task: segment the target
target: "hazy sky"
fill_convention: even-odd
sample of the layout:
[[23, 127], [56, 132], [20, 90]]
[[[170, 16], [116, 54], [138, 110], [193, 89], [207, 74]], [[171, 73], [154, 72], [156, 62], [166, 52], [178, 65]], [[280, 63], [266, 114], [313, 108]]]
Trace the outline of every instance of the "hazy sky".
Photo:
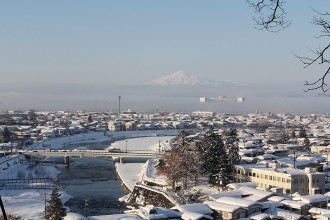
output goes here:
[[40, 1], [23, 1], [9, 0], [0, 2], [0, 72], [1, 76], [0, 85], [16, 85], [20, 83], [68, 82], [83, 83], [126, 84], [136, 84], [159, 78], [181, 70], [197, 76], [220, 81], [229, 79], [243, 83], [280, 81], [299, 82], [316, 78], [311, 74], [317, 70], [322, 71], [324, 69], [315, 68], [303, 69], [303, 65], [292, 55], [292, 51], [302, 55], [308, 55], [307, 46], [313, 48], [318, 47], [319, 41], [312, 36], [319, 33], [319, 29], [310, 24], [315, 13], [310, 9], [309, 5], [318, 10], [329, 8], [329, 1], [322, 0], [314, 1], [287, 1], [287, 18], [293, 21], [291, 27], [282, 32], [274, 33], [256, 30], [252, 18], [255, 14], [244, 0], [217, 0], [197, 1], [191, 0], [137, 1], [133, 0], [91, 1], [80, 0]]
[[[199, 96], [214, 96], [223, 95], [248, 97], [243, 111], [248, 110], [249, 98], [253, 97], [286, 96], [295, 97], [306, 96], [302, 89], [305, 80], [315, 80], [325, 71], [325, 67], [313, 66], [304, 70], [302, 63], [293, 56], [292, 51], [300, 55], [310, 55], [308, 47], [313, 49], [329, 43], [313, 37], [319, 34], [320, 29], [310, 23], [316, 14], [309, 6], [317, 10], [328, 9], [330, 2], [326, 0], [288, 0], [285, 8], [292, 23], [288, 29], [277, 33], [256, 30], [253, 18], [254, 12], [244, 0], [151, 0], [96, 0], [19, 1], [15, 0], [2, 0], [0, 6], [0, 109], [115, 109], [118, 101], [118, 95], [122, 95], [122, 107], [142, 110], [153, 109], [179, 109], [180, 104], [188, 110], [205, 109], [215, 110], [219, 107], [196, 104]], [[208, 79], [221, 81], [230, 80], [252, 86], [254, 92], [238, 87], [231, 90], [214, 88], [205, 95], [205, 89], [193, 90], [194, 94], [185, 92], [181, 93], [164, 89], [162, 94], [155, 88], [112, 86], [112, 85], [139, 84], [171, 74], [182, 69], [187, 73]], [[270, 104], [263, 102], [260, 108], [269, 111], [274, 110], [273, 104], [279, 109], [294, 111], [303, 107], [294, 104], [292, 109], [285, 108], [291, 101], [281, 104], [277, 101], [269, 100]], [[266, 86], [275, 83], [287, 82], [296, 84], [299, 88], [285, 92], [288, 86], [276, 87]], [[330, 106], [324, 106], [316, 111], [326, 111]], [[305, 109], [312, 112], [314, 104]], [[183, 98], [189, 95], [194, 101]], [[254, 103], [250, 109], [257, 108]], [[179, 97], [176, 102], [173, 97]], [[319, 100], [322, 105], [325, 100]]]

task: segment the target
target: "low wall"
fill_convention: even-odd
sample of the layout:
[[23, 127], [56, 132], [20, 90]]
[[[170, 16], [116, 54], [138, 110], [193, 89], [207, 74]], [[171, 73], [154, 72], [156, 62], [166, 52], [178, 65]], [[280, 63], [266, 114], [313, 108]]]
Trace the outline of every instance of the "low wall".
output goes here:
[[168, 198], [168, 197], [165, 193], [146, 187], [148, 186], [140, 185], [136, 185], [133, 191], [127, 200], [127, 204], [134, 206], [139, 206], [152, 205], [156, 207], [160, 207], [171, 208], [175, 206], [176, 204]]

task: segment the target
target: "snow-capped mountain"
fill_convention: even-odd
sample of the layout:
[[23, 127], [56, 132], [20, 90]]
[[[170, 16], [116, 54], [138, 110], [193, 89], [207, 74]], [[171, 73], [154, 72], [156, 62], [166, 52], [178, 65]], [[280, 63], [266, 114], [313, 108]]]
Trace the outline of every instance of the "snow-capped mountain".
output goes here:
[[223, 85], [223, 83], [217, 81], [205, 79], [192, 75], [188, 74], [183, 71], [179, 71], [170, 75], [145, 83], [145, 85], [153, 85], [172, 86], [179, 86], [177, 85], [186, 86], [198, 86], [217, 85]]

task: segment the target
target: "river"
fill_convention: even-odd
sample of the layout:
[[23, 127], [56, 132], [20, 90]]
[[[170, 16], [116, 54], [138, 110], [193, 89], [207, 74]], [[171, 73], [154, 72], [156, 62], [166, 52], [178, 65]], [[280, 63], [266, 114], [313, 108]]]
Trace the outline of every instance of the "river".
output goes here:
[[[117, 177], [114, 162], [112, 158], [102, 157], [89, 158], [87, 157], [79, 158], [81, 157], [72, 157], [69, 168], [60, 163], [56, 167], [62, 172], [58, 176], [59, 183], [65, 186], [67, 193], [75, 197], [69, 200], [65, 205], [69, 207], [71, 211], [85, 215], [85, 207], [87, 208], [87, 216], [98, 215], [117, 214], [126, 209], [126, 204], [118, 201], [119, 198], [127, 194], [121, 185]], [[109, 140], [104, 142], [85, 144], [66, 145], [64, 149], [75, 149], [79, 147], [86, 147], [92, 150], [103, 150], [109, 146], [111, 142]], [[88, 199], [87, 206], [85, 206], [85, 199]]]

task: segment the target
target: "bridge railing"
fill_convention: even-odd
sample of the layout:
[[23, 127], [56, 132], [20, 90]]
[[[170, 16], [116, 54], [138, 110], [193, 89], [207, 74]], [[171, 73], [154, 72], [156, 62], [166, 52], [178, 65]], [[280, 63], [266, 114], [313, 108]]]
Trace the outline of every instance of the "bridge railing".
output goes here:
[[117, 156], [115, 155], [122, 156], [126, 156], [124, 155], [131, 156], [135, 156], [133, 155], [140, 156], [144, 156], [142, 155], [149, 156], [155, 156], [159, 155], [159, 152], [158, 151], [138, 150], [134, 150], [118, 152], [99, 151], [91, 151], [88, 150], [84, 151], [41, 151], [25, 152], [25, 154], [34, 155], [59, 155], [64, 156], [77, 155], [81, 156], [86, 155], [102, 155]]

